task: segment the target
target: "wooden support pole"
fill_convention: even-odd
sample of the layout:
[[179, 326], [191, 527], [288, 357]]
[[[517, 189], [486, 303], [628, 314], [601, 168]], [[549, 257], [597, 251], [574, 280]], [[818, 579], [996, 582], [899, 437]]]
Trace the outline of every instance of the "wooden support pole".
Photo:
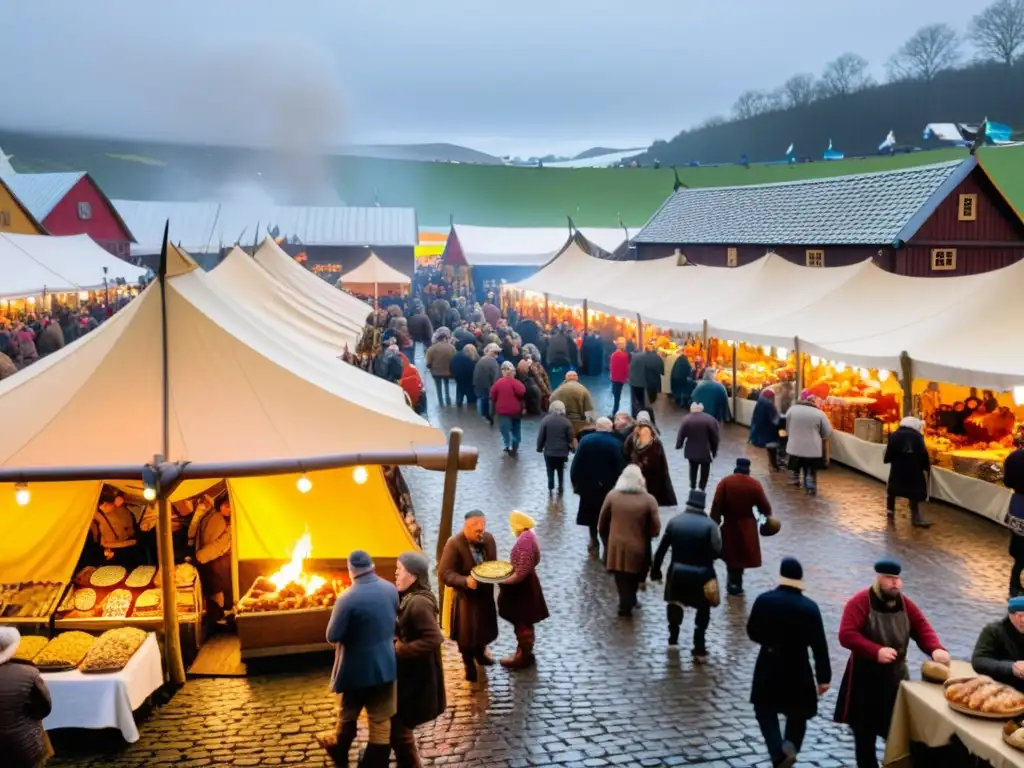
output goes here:
[[546, 292], [544, 295], [544, 322], [545, 326], [550, 326], [550, 307], [549, 296]]
[[[453, 521], [459, 464], [460, 447], [463, 434], [462, 429], [454, 428], [449, 431], [449, 449], [443, 489], [441, 516], [435, 553], [436, 562], [440, 563], [441, 556], [445, 545], [453, 533]], [[439, 615], [444, 615], [444, 586], [439, 575], [438, 582]]]
[[794, 401], [799, 401], [803, 388], [803, 364], [802, 355], [800, 349], [800, 342], [798, 337], [794, 337], [794, 348], [796, 375], [796, 382], [794, 397]]
[[158, 556], [162, 583], [163, 623], [165, 650], [169, 675], [171, 682], [179, 685], [184, 684], [186, 679], [181, 646], [176, 605], [176, 593], [175, 570], [171, 521], [170, 502], [162, 495], [158, 502]]
[[737, 349], [737, 344], [733, 341], [732, 348], [732, 410], [733, 420], [736, 421], [737, 411], [737, 403], [738, 399], [737, 394], [738, 387], [737, 380], [737, 360], [738, 356]]
[[637, 339], [638, 351], [641, 352], [644, 350], [644, 327], [640, 312], [636, 314], [637, 321]]
[[589, 318], [588, 303], [587, 299], [583, 299], [583, 331], [584, 335], [588, 334], [589, 330]]
[[915, 416], [913, 405], [913, 366], [912, 359], [906, 351], [900, 353], [901, 379], [901, 383], [903, 398], [903, 417], [911, 416]]
[[704, 358], [705, 364], [708, 368], [712, 365], [712, 361], [710, 360], [709, 347], [709, 333], [707, 320], [703, 320], [702, 333], [702, 354]]

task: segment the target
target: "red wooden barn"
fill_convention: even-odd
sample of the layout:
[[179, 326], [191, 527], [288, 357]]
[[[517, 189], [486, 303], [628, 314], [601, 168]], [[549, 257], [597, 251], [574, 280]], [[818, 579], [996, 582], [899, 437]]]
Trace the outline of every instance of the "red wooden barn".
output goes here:
[[88, 173], [72, 173], [8, 174], [4, 176], [4, 182], [31, 213], [51, 235], [66, 235], [89, 234], [102, 248], [128, 261], [134, 237], [110, 201]]
[[890, 171], [774, 184], [678, 190], [668, 199], [634, 240], [637, 259], [650, 259], [676, 255], [699, 265], [730, 267], [748, 263], [772, 251], [793, 262], [811, 267], [845, 266], [871, 258], [884, 269], [903, 275], [933, 277], [979, 273], [1003, 267], [1024, 258], [1024, 221], [973, 156], [968, 159]]

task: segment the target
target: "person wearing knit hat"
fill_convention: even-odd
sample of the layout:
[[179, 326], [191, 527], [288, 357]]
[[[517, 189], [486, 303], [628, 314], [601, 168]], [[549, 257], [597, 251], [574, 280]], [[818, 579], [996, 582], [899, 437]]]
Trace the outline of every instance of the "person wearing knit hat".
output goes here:
[[0, 627], [0, 722], [3, 726], [0, 741], [3, 745], [4, 765], [33, 767], [43, 765], [52, 752], [41, 721], [51, 713], [51, 700], [49, 691], [38, 670], [33, 665], [11, 662], [20, 642], [20, 634], [15, 627]]
[[355, 550], [348, 556], [348, 568], [352, 584], [338, 599], [333, 608], [326, 635], [327, 642], [335, 646], [335, 660], [331, 678], [331, 691], [340, 694], [338, 725], [335, 730], [316, 734], [316, 740], [336, 762], [346, 763], [349, 750], [357, 735], [357, 723], [362, 711], [366, 710], [369, 727], [369, 741], [361, 765], [386, 768], [390, 757], [391, 719], [396, 713], [396, 690], [397, 666], [394, 645], [395, 624], [399, 608], [399, 594], [394, 585], [376, 575], [372, 558], [364, 550]]
[[493, 584], [476, 582], [471, 570], [479, 563], [498, 560], [495, 538], [486, 531], [486, 520], [483, 511], [473, 510], [466, 514], [462, 530], [449, 538], [445, 545], [438, 564], [438, 579], [445, 587], [444, 605], [446, 613], [441, 624], [450, 628], [449, 635], [458, 645], [464, 664], [466, 681], [475, 683], [478, 678], [477, 665], [490, 666], [495, 662], [486, 647], [499, 636]]
[[850, 725], [853, 731], [858, 768], [870, 768], [878, 765], [876, 755], [876, 737], [887, 738], [898, 691], [902, 681], [908, 678], [906, 659], [910, 641], [914, 640], [922, 652], [939, 664], [948, 665], [950, 658], [924, 614], [902, 590], [901, 564], [892, 558], [883, 558], [875, 564], [875, 580], [872, 586], [855, 594], [844, 607], [839, 630], [840, 644], [851, 652], [843, 677], [835, 713], [835, 721]]
[[535, 523], [531, 517], [519, 511], [512, 511], [510, 515], [510, 525], [517, 539], [511, 550], [509, 559], [514, 569], [512, 574], [499, 585], [498, 612], [499, 616], [512, 624], [517, 638], [517, 648], [513, 655], [501, 660], [501, 665], [508, 669], [521, 669], [533, 666], [535, 662], [533, 651], [535, 639], [534, 625], [548, 618], [549, 614], [536, 570], [542, 558], [537, 537], [534, 531]]
[[430, 587], [429, 562], [422, 553], [409, 551], [398, 556], [394, 581], [401, 597], [396, 627], [395, 650], [397, 661], [397, 711], [391, 723], [391, 744], [398, 766], [417, 766], [421, 764], [413, 729], [422, 724], [432, 721], [445, 711], [447, 703], [440, 650], [444, 639], [438, 620], [438, 603]]
[[704, 405], [694, 402], [690, 407], [690, 413], [683, 418], [678, 431], [675, 444], [676, 450], [683, 449], [684, 455], [689, 464], [690, 489], [698, 487], [698, 474], [700, 490], [705, 490], [707, 486], [712, 462], [718, 452], [720, 436], [719, 422], [709, 414], [704, 413]]
[[718, 603], [718, 592], [714, 561], [720, 556], [722, 544], [719, 528], [705, 513], [706, 496], [702, 490], [691, 490], [683, 512], [675, 516], [669, 523], [653, 558], [651, 569], [651, 580], [662, 581], [662, 563], [671, 548], [671, 558], [665, 583], [664, 598], [667, 604], [666, 610], [669, 629], [669, 647], [677, 647], [685, 606], [696, 610], [692, 655], [695, 664], [707, 663], [706, 631], [709, 625], [711, 608]]
[[908, 416], [901, 421], [899, 427], [889, 435], [884, 456], [884, 463], [889, 465], [886, 500], [887, 520], [894, 523], [897, 497], [907, 499], [911, 513], [912, 523], [915, 527], [928, 528], [932, 524], [921, 515], [920, 504], [928, 499], [931, 463], [922, 432], [924, 424], [917, 418]]
[[973, 669], [979, 674], [988, 676], [999, 682], [1012, 686], [1018, 690], [1024, 692], [1024, 596], [1010, 597], [1007, 606], [1007, 615], [1001, 619], [986, 625], [982, 630], [975, 645], [971, 660]]
[[[795, 762], [806, 732], [807, 721], [817, 715], [818, 699], [829, 690], [832, 674], [827, 641], [819, 606], [804, 594], [803, 569], [797, 558], [786, 557], [781, 561], [779, 586], [757, 596], [746, 624], [749, 638], [761, 646], [755, 668], [751, 693], [751, 702], [774, 768], [790, 768]], [[779, 716], [786, 718], [784, 735], [780, 728]], [[809, 650], [814, 660], [813, 671], [809, 658]]]
[[743, 583], [744, 571], [761, 567], [762, 562], [759, 529], [759, 519], [772, 517], [772, 508], [764, 488], [758, 480], [750, 475], [750, 460], [741, 456], [737, 461], [734, 473], [722, 479], [716, 488], [710, 516], [715, 523], [720, 525], [723, 543], [721, 556], [727, 566], [727, 591], [730, 596], [737, 597], [744, 595]]

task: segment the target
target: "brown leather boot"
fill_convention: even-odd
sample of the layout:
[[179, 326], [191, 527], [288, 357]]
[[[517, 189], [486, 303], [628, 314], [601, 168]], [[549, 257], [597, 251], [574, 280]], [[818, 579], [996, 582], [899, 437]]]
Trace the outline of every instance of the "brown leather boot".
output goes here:
[[358, 726], [356, 721], [343, 723], [336, 732], [327, 731], [315, 735], [316, 742], [325, 750], [336, 766], [343, 768], [348, 768], [349, 762], [349, 751], [356, 738]]
[[535, 662], [532, 651], [534, 634], [532, 628], [520, 628], [516, 627], [516, 633], [518, 644], [515, 653], [510, 657], [501, 660], [501, 665], [508, 669], [523, 669], [532, 666]]
[[423, 768], [423, 764], [420, 758], [413, 730], [400, 726], [396, 726], [393, 720], [391, 734], [391, 745], [395, 758], [397, 768]]
[[370, 743], [367, 746], [359, 763], [359, 768], [388, 768], [390, 762], [391, 748], [390, 744], [378, 744]]

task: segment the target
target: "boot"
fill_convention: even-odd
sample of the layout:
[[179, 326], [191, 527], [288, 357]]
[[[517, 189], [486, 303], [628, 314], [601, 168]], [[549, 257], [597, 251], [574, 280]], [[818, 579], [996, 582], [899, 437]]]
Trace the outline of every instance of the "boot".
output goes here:
[[391, 745], [395, 758], [397, 768], [423, 768], [423, 764], [420, 758], [413, 730], [402, 727], [396, 727], [393, 720], [391, 735]]
[[695, 628], [694, 633], [694, 643], [692, 653], [692, 657], [695, 664], [702, 665], [708, 663], [708, 656], [705, 641], [705, 631], [699, 628]]
[[771, 473], [779, 470], [778, 450], [775, 448], [766, 448]]
[[492, 666], [495, 664], [495, 660], [486, 647], [478, 653], [475, 657], [476, 662], [482, 666]]
[[334, 732], [329, 731], [316, 734], [315, 738], [319, 745], [325, 750], [336, 766], [347, 768], [349, 764], [349, 751], [357, 736], [357, 721], [342, 723], [341, 728]]
[[512, 656], [501, 660], [501, 665], [508, 669], [523, 669], [532, 666], [535, 662], [532, 652], [533, 646], [533, 630], [528, 628], [517, 628], [516, 633], [518, 644], [516, 651]]
[[388, 768], [390, 762], [391, 748], [390, 744], [377, 744], [372, 743], [368, 744], [358, 765], [358, 768]]
[[478, 674], [475, 660], [471, 654], [467, 653], [463, 653], [462, 655], [465, 671], [465, 678], [467, 682], [474, 683], [478, 681]]
[[674, 647], [678, 645], [680, 630], [680, 625], [669, 624], [669, 633], [668, 646]]
[[925, 528], [929, 528], [932, 526], [932, 522], [925, 519], [922, 516], [919, 508], [915, 508], [912, 512], [912, 524], [914, 527]]

